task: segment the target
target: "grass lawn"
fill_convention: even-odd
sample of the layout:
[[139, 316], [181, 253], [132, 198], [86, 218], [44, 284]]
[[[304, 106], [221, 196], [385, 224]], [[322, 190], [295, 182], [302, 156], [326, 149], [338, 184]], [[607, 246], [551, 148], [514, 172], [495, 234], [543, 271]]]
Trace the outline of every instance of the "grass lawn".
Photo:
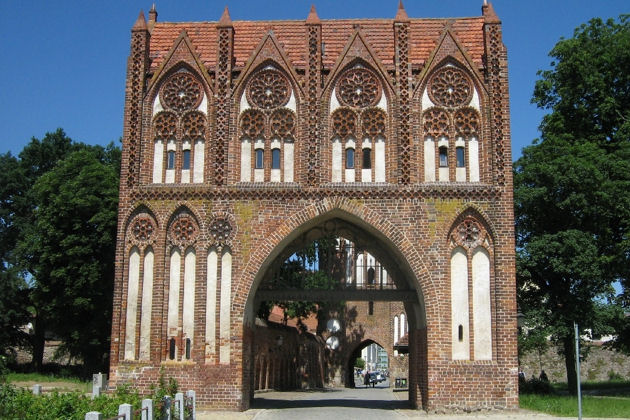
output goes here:
[[46, 389], [64, 391], [78, 391], [88, 393], [92, 392], [92, 382], [79, 379], [75, 377], [65, 377], [48, 374], [28, 373], [19, 373], [11, 372], [6, 375], [7, 382], [21, 388], [32, 388], [33, 385], [38, 384], [42, 385]]
[[[522, 394], [519, 396], [520, 408], [542, 412], [558, 416], [577, 417], [577, 397], [565, 395], [548, 395]], [[584, 417], [630, 418], [630, 396], [604, 396], [582, 395], [582, 411]]]

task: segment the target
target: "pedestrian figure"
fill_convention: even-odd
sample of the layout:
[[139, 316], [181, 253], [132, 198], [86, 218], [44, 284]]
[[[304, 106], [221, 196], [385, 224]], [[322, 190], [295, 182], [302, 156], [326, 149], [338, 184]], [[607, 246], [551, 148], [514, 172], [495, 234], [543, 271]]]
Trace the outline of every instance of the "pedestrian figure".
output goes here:
[[367, 387], [365, 388], [369, 387], [370, 377], [370, 375], [369, 370], [366, 370], [366, 372], [364, 376], [364, 385]]
[[543, 369], [540, 374], [539, 379], [544, 382], [549, 382], [549, 380], [547, 375]]

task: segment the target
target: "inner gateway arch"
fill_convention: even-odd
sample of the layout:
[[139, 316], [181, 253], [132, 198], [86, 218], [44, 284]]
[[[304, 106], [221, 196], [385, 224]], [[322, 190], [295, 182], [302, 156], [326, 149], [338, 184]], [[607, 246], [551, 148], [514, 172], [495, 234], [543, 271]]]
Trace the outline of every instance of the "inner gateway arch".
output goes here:
[[518, 407], [515, 279], [511, 158], [506, 50], [502, 42], [502, 25], [491, 4], [483, 4], [481, 16], [450, 19], [409, 18], [401, 3], [394, 18], [321, 20], [313, 7], [303, 21], [232, 21], [227, 9], [215, 22], [160, 22], [153, 8], [146, 20], [142, 12], [132, 28], [127, 73], [110, 371], [111, 384], [132, 383], [145, 393], [161, 373], [176, 378], [182, 389], [196, 389], [199, 405], [240, 411], [249, 407], [255, 388], [255, 337], [257, 304], [265, 293], [282, 293], [262, 287], [277, 260], [319, 232], [352, 238], [381, 262], [394, 281], [398, 295], [348, 295], [342, 299], [385, 301], [392, 298], [403, 304], [409, 353], [409, 397], [413, 406], [429, 410]]

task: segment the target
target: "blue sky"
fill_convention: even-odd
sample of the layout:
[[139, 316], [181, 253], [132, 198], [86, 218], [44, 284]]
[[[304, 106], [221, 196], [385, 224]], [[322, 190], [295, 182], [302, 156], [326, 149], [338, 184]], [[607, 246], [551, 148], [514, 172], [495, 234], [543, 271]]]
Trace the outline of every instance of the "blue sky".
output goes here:
[[[32, 137], [42, 138], [45, 133], [60, 127], [74, 140], [103, 145], [121, 138], [126, 62], [129, 51], [130, 29], [142, 8], [147, 13], [152, 1], [112, 0], [101, 2], [85, 0], [58, 0], [54, 1], [0, 0], [0, 127], [0, 153], [11, 152], [16, 155]], [[538, 136], [537, 128], [543, 113], [530, 103], [537, 70], [547, 68], [551, 60], [547, 54], [561, 37], [571, 37], [575, 28], [593, 17], [607, 18], [630, 12], [627, 0], [494, 0], [493, 5], [503, 24], [504, 41], [508, 48], [511, 104], [513, 159], [517, 159], [522, 148]], [[305, 19], [311, 4], [315, 4], [320, 18], [394, 18], [399, 0], [224, 0], [220, 2], [204, 0], [157, 0], [158, 21], [217, 21], [227, 4], [234, 20]], [[483, 0], [405, 0], [404, 4], [409, 17], [451, 17], [480, 15]]]

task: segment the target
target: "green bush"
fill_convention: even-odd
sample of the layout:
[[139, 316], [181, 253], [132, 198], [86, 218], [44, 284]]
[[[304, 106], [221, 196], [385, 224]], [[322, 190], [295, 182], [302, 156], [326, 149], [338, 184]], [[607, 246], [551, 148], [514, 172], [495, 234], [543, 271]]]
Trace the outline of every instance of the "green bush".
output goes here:
[[619, 374], [613, 370], [611, 368], [608, 373], [608, 377], [610, 381], [622, 381], [624, 378]]
[[65, 419], [72, 420], [84, 420], [86, 412], [95, 411], [103, 413], [104, 418], [115, 417], [118, 413], [118, 405], [125, 403], [133, 404], [134, 410], [140, 408], [141, 398], [137, 393], [130, 392], [128, 387], [121, 387], [112, 396], [103, 395], [93, 399], [79, 392], [58, 393], [58, 392], [36, 396], [30, 390], [18, 388], [8, 384], [0, 384], [0, 419], [47, 420]]
[[534, 394], [545, 395], [552, 394], [554, 391], [549, 381], [547, 381], [532, 377], [532, 378], [528, 380], [519, 377], [519, 394]]

